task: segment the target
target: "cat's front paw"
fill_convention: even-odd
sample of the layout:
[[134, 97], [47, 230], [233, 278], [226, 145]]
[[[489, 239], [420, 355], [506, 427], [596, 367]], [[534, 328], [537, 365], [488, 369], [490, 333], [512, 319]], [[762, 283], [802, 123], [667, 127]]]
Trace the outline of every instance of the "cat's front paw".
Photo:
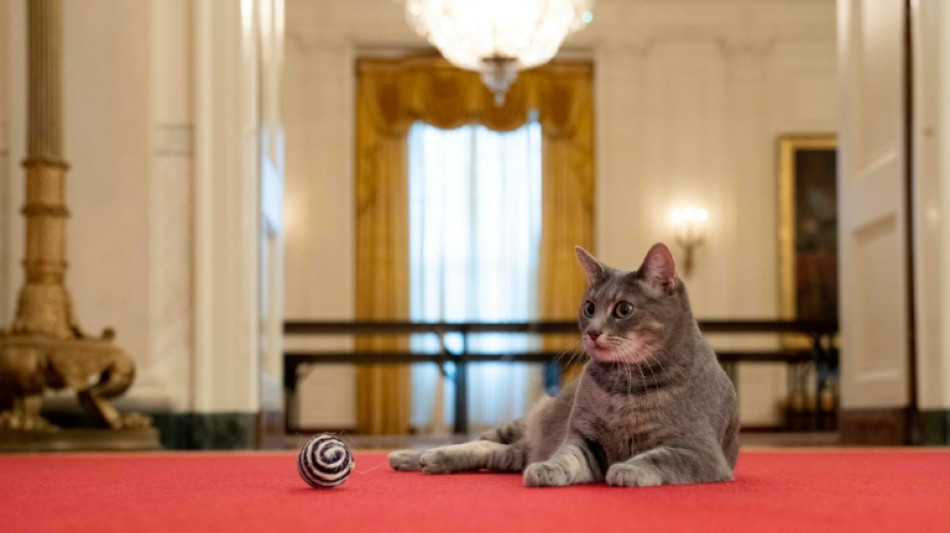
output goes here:
[[568, 473], [563, 466], [554, 463], [541, 462], [528, 465], [524, 472], [524, 482], [526, 486], [533, 487], [546, 487], [565, 486], [569, 484], [569, 478]]
[[458, 472], [460, 469], [453, 458], [451, 453], [438, 449], [433, 449], [425, 452], [419, 459], [422, 471], [427, 474], [445, 474]]
[[625, 463], [618, 463], [610, 466], [606, 476], [606, 481], [608, 485], [616, 487], [639, 487], [656, 486], [664, 484], [660, 473], [651, 468], [644, 466], [633, 465]]
[[420, 458], [423, 452], [418, 450], [399, 450], [393, 452], [388, 455], [388, 460], [392, 469], [400, 471], [418, 471], [422, 469], [420, 462]]

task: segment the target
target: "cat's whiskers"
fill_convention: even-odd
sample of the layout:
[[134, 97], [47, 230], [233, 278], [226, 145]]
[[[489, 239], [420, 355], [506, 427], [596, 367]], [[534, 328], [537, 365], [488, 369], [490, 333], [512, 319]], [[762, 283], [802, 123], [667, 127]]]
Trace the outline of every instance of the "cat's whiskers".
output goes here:
[[[624, 345], [624, 349], [622, 350], [621, 355], [624, 361], [624, 369], [626, 376], [627, 392], [628, 394], [632, 393], [634, 381], [633, 374], [631, 367], [634, 366], [638, 366], [632, 358], [626, 345]], [[638, 369], [641, 375], [641, 379], [645, 379], [642, 369]]]
[[634, 338], [622, 336], [618, 338], [626, 342], [622, 343], [624, 347], [629, 347], [629, 350], [637, 362], [646, 360], [653, 356], [655, 351], [655, 342], [651, 341], [645, 341], [643, 337], [634, 337]]
[[633, 390], [633, 386], [636, 382], [631, 368], [636, 366], [641, 375], [641, 380], [645, 381], [646, 378], [642, 371], [636, 363], [634, 356], [627, 343], [620, 342], [618, 346], [616, 362], [620, 363], [618, 366], [622, 368], [624, 381], [623, 382], [627, 387], [627, 393], [630, 394]]
[[[648, 383], [647, 378], [644, 372], [642, 363], [641, 365], [639, 360], [632, 363], [638, 370], [640, 374], [641, 378], [641, 385], [647, 385]], [[628, 393], [631, 393], [633, 390], [633, 380], [630, 380], [628, 387]], [[637, 356], [639, 359], [639, 354]]]
[[631, 355], [633, 356], [631, 363], [637, 367], [640, 373], [644, 385], [649, 383], [643, 369], [645, 366], [651, 375], [650, 378], [654, 384], [659, 383], [655, 370], [658, 367], [667, 381], [671, 383], [674, 381], [667, 368], [657, 354], [655, 341], [644, 342], [641, 336], [635, 339], [627, 337], [622, 338], [631, 343], [624, 346], [626, 348], [623, 352], [625, 358], [629, 360]]
[[583, 359], [586, 354], [586, 352], [580, 339], [575, 339], [570, 346], [565, 348], [559, 352], [555, 358], [555, 362], [559, 364], [562, 368], [571, 366]]
[[628, 354], [626, 353], [624, 340], [622, 336], [610, 335], [604, 340], [610, 347], [614, 362], [620, 363], [618, 366], [622, 367], [626, 378], [625, 383], [630, 383], [632, 379], [632, 374], [629, 368], [629, 362]]

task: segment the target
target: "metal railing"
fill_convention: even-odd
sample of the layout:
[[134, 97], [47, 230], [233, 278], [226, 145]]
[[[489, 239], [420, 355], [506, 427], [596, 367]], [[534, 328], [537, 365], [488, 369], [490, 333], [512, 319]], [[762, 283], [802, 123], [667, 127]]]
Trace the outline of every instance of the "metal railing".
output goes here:
[[[539, 336], [559, 334], [578, 334], [578, 324], [573, 321], [543, 321], [510, 323], [373, 321], [287, 321], [284, 325], [284, 336], [405, 336], [426, 334], [439, 336], [440, 351], [428, 353], [413, 351], [328, 350], [314, 351], [287, 350], [284, 354], [284, 385], [288, 404], [295, 395], [301, 367], [312, 364], [344, 363], [357, 364], [438, 364], [447, 376], [446, 366], [451, 362], [456, 370], [450, 375], [455, 387], [454, 430], [456, 434], [468, 434], [467, 365], [488, 362], [510, 362], [537, 363], [545, 365], [545, 379], [548, 389], [556, 388], [560, 379], [560, 364], [572, 350], [548, 350], [498, 353], [472, 352], [468, 347], [472, 335], [491, 333], [526, 334]], [[787, 346], [776, 349], [748, 350], [716, 350], [718, 358], [738, 388], [736, 366], [740, 363], [784, 363], [790, 366], [814, 365], [813, 412], [809, 413], [810, 423], [797, 429], [833, 429], [834, 419], [830, 424], [821, 420], [822, 392], [838, 371], [838, 355], [834, 340], [838, 330], [837, 321], [725, 320], [703, 320], [698, 322], [704, 334], [779, 334], [805, 336], [808, 340], [808, 348]], [[451, 334], [459, 340], [454, 350], [447, 340]]]

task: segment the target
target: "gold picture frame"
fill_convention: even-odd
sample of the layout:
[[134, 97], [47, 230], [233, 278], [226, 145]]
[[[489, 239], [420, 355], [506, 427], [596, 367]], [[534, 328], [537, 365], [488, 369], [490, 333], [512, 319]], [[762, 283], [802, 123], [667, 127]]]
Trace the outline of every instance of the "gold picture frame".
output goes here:
[[[792, 320], [837, 319], [837, 141], [834, 134], [824, 134], [785, 135], [778, 138], [778, 228], [780, 279], [780, 317]], [[785, 346], [801, 344], [787, 338]]]

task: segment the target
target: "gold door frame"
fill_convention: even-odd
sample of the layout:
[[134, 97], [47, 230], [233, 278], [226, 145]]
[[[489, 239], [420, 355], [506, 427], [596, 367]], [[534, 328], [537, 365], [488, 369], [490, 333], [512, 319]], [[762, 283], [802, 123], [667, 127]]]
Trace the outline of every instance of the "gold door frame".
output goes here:
[[[796, 194], [796, 179], [795, 154], [802, 149], [837, 149], [837, 140], [835, 134], [826, 133], [822, 134], [806, 134], [784, 135], [778, 138], [778, 229], [780, 285], [779, 311], [782, 319], [797, 319], [795, 266], [796, 216], [795, 202]], [[784, 344], [789, 345], [789, 338]]]

